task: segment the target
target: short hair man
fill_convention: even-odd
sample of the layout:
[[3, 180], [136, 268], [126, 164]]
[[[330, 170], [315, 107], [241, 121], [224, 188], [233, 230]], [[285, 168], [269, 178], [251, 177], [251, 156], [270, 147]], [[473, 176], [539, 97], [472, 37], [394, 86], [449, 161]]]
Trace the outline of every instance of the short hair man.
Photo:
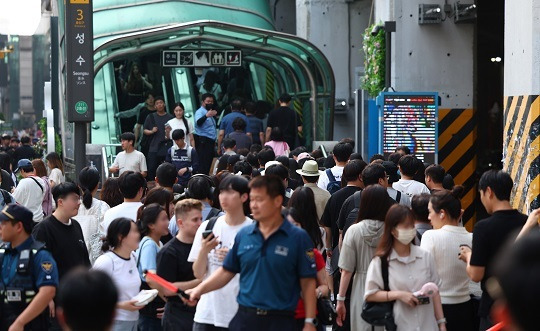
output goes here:
[[540, 295], [536, 276], [540, 267], [540, 232], [533, 232], [518, 240], [506, 249], [501, 251], [501, 255], [497, 259], [494, 275], [497, 282], [491, 283], [499, 285], [488, 287], [488, 292], [492, 294], [497, 302], [494, 309], [493, 315], [503, 318], [500, 322], [505, 324], [504, 328], [510, 330], [518, 330], [522, 331], [531, 330], [536, 330], [538, 327], [538, 317], [537, 302]]
[[[227, 255], [222, 266], [207, 279], [195, 288], [187, 291], [190, 295], [190, 304], [194, 304], [204, 294], [223, 287], [231, 281], [237, 273], [241, 273], [238, 299], [239, 309], [229, 325], [230, 329], [244, 329], [255, 330], [259, 328], [275, 330], [287, 330], [295, 328], [294, 311], [302, 292], [306, 315], [304, 330], [316, 330], [315, 314], [316, 304], [315, 290], [316, 284], [316, 273], [313, 252], [313, 244], [305, 231], [294, 226], [282, 217], [281, 210], [285, 189], [281, 180], [274, 176], [259, 176], [250, 181], [250, 207], [257, 222], [245, 227], [238, 232], [233, 247]], [[275, 271], [279, 271], [279, 278]]]
[[[194, 276], [192, 262], [188, 262], [188, 256], [192, 248], [195, 235], [202, 222], [202, 203], [194, 199], [185, 199], [178, 202], [175, 207], [176, 222], [179, 230], [175, 237], [168, 242], [159, 252], [157, 256], [157, 268], [156, 273], [182, 290], [186, 290], [197, 286], [201, 282]], [[195, 311], [194, 307], [186, 307], [177, 294], [167, 298], [162, 324], [165, 331], [170, 330], [191, 330], [193, 327], [193, 322]]]
[[272, 161], [277, 163], [268, 164], [265, 166], [265, 170], [264, 175], [273, 175], [279, 177], [282, 181], [285, 188], [285, 195], [283, 201], [283, 206], [286, 207], [290, 198], [292, 195], [292, 189], [288, 188], [289, 184], [289, 173], [287, 168], [282, 164], [277, 161]]
[[216, 123], [214, 118], [217, 114], [215, 102], [215, 96], [212, 94], [206, 93], [201, 96], [201, 106], [195, 113], [195, 128], [194, 137], [196, 146], [195, 146], [200, 158], [200, 172], [204, 174], [208, 174], [210, 170], [212, 161], [214, 156], [214, 151], [216, 139]]
[[[202, 213], [202, 219], [206, 220], [212, 217], [223, 215], [223, 214], [219, 209], [212, 207], [215, 184], [211, 178], [207, 175], [201, 174], [196, 174], [188, 181], [185, 193], [186, 197], [195, 199], [201, 202], [203, 206]], [[170, 219], [169, 228], [169, 233], [174, 236], [178, 233], [178, 226], [176, 220], [176, 216]]]
[[56, 210], [49, 216], [35, 226], [32, 233], [36, 239], [45, 243], [47, 248], [52, 254], [56, 261], [58, 266], [60, 279], [71, 270], [79, 266], [90, 267], [89, 257], [82, 230], [80, 224], [73, 217], [77, 216], [80, 203], [80, 190], [78, 186], [70, 182], [64, 182], [53, 187], [52, 193], [56, 206]]
[[[336, 192], [332, 187], [339, 189], [341, 186], [341, 180], [343, 172], [345, 166], [348, 162], [351, 155], [353, 151], [353, 147], [348, 143], [339, 143], [334, 146], [333, 153], [333, 159], [336, 165], [322, 173], [319, 179], [318, 183], [318, 187], [328, 191], [332, 194]], [[333, 185], [338, 182], [337, 186]]]
[[429, 165], [425, 170], [425, 181], [426, 185], [430, 190], [431, 194], [437, 191], [444, 190], [443, 183], [446, 174], [445, 170], [442, 166], [437, 164]]
[[35, 151], [31, 145], [31, 141], [30, 137], [24, 135], [21, 139], [21, 146], [16, 148], [14, 152], [13, 153], [13, 161], [15, 165], [19, 160], [23, 159], [27, 159], [32, 160], [37, 157], [37, 155]]
[[145, 155], [135, 149], [135, 135], [131, 132], [124, 132], [120, 138], [121, 142], [122, 152], [118, 153], [113, 164], [109, 169], [109, 172], [113, 173], [117, 173], [121, 174], [126, 171], [130, 171], [139, 172], [145, 177], [147, 176], [147, 168]]
[[393, 183], [392, 187], [396, 190], [401, 192], [407, 195], [411, 198], [415, 195], [425, 193], [430, 193], [430, 192], [426, 185], [413, 179], [413, 178], [419, 170], [420, 162], [417, 158], [411, 155], [406, 155], [401, 157], [398, 164], [398, 167], [401, 174], [401, 179], [397, 182]]
[[166, 134], [167, 128], [165, 124], [171, 119], [175, 117], [167, 112], [163, 97], [157, 96], [154, 103], [156, 111], [146, 117], [143, 128], [143, 133], [149, 141], [148, 145], [147, 164], [148, 175], [150, 179], [154, 178], [157, 167], [164, 161], [166, 153], [161, 153], [160, 148]]
[[197, 152], [193, 147], [186, 144], [184, 130], [180, 129], [177, 129], [172, 132], [172, 139], [175, 143], [168, 149], [165, 161], [174, 165], [177, 171], [178, 183], [184, 186], [188, 181], [191, 176], [199, 170], [199, 158]]
[[20, 172], [23, 178], [19, 183], [13, 192], [13, 196], [18, 203], [28, 208], [33, 214], [33, 218], [35, 222], [39, 222], [43, 220], [44, 215], [42, 206], [43, 200], [47, 191], [47, 183], [35, 174], [35, 170], [30, 160], [26, 159], [22, 159], [17, 162], [17, 167], [14, 172]]
[[303, 180], [304, 186], [308, 187], [312, 190], [314, 194], [317, 212], [318, 219], [321, 220], [325, 207], [332, 194], [327, 191], [322, 189], [317, 186], [317, 182], [322, 171], [319, 170], [317, 162], [313, 160], [307, 160], [303, 165], [301, 169], [296, 170], [297, 173], [301, 175]]
[[[217, 144], [218, 142], [218, 153], [222, 152], [221, 151], [221, 143], [224, 137], [226, 137], [230, 134], [235, 131], [233, 126], [233, 122], [238, 118], [244, 119], [245, 124], [242, 132], [246, 133], [246, 128], [249, 123], [249, 119], [246, 115], [242, 113], [243, 102], [237, 98], [231, 102], [231, 112], [223, 117], [220, 123]], [[251, 136], [250, 132], [247, 136]]]
[[110, 209], [105, 212], [103, 220], [100, 225], [100, 232], [105, 235], [107, 233], [108, 227], [113, 220], [119, 217], [127, 217], [135, 222], [138, 208], [142, 205], [141, 200], [147, 190], [146, 181], [140, 172], [126, 171], [118, 178], [121, 193], [124, 197], [124, 202]]
[[480, 318], [480, 330], [486, 330], [493, 325], [490, 315], [493, 300], [486, 288], [486, 281], [493, 275], [494, 259], [499, 253], [506, 242], [513, 239], [526, 222], [527, 216], [520, 213], [511, 206], [510, 199], [513, 183], [509, 174], [501, 170], [489, 170], [482, 175], [479, 182], [480, 199], [486, 210], [491, 216], [478, 222], [475, 226], [473, 234], [473, 250], [461, 245], [460, 259], [467, 263], [467, 272], [470, 278], [475, 282], [481, 281], [482, 295], [478, 314]]
[[0, 228], [1, 238], [4, 243], [0, 247], [0, 297], [3, 308], [0, 317], [0, 330], [7, 330], [48, 330], [48, 304], [54, 298], [58, 284], [58, 271], [56, 263], [50, 252], [44, 249], [44, 244], [35, 240], [31, 235], [32, 229], [34, 224], [32, 211], [20, 205], [10, 204], [3, 208], [0, 214]]
[[416, 245], [420, 245], [422, 237], [425, 231], [432, 229], [429, 218], [429, 211], [428, 206], [430, 199], [431, 195], [424, 193], [413, 197], [411, 203], [411, 208], [413, 212], [415, 219], [415, 227], [417, 231], [417, 235], [415, 241]]
[[155, 181], [158, 186], [163, 187], [172, 192], [173, 192], [173, 188], [174, 184], [176, 184], [178, 180], [176, 167], [170, 163], [166, 162], [157, 167]]
[[254, 144], [264, 145], [265, 140], [265, 136], [263, 124], [263, 121], [255, 115], [256, 111], [256, 104], [250, 101], [246, 103], [245, 107], [246, 115], [248, 119], [247, 127], [247, 131], [251, 133], [251, 136]]
[[405, 146], [397, 146], [395, 150], [396, 153], [400, 153], [402, 156], [406, 155], [410, 155], [411, 153], [409, 147]]
[[233, 120], [232, 125], [234, 131], [228, 134], [228, 137], [235, 140], [236, 146], [237, 151], [241, 149], [249, 149], [252, 144], [252, 138], [251, 134], [246, 133], [246, 123], [244, 119], [240, 117], [238, 117]]
[[266, 163], [275, 160], [275, 154], [272, 148], [268, 147], [269, 148], [263, 148], [259, 153], [258, 151], [257, 156], [259, 163], [259, 168], [262, 172], [264, 170]]
[[279, 103], [280, 107], [271, 111], [268, 117], [266, 132], [266, 141], [270, 141], [270, 135], [273, 127], [279, 127], [282, 131], [285, 142], [289, 145], [290, 149], [294, 149], [296, 146], [296, 140], [298, 133], [301, 133], [303, 128], [301, 119], [297, 112], [296, 112], [290, 108], [292, 98], [289, 94], [285, 93], [279, 97]]
[[118, 292], [112, 279], [104, 272], [97, 270], [93, 270], [87, 271], [83, 269], [77, 269], [67, 275], [64, 278], [59, 288], [57, 297], [58, 305], [56, 312], [59, 323], [64, 331], [106, 331], [110, 330], [113, 324], [116, 306], [118, 299]]

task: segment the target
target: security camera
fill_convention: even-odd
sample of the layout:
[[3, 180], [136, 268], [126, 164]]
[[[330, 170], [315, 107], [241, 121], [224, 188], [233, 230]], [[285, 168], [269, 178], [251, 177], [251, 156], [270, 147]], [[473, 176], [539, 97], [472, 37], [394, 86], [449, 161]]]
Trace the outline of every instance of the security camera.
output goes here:
[[378, 35], [378, 33], [382, 30], [384, 30], [384, 27], [381, 25], [377, 25], [375, 26], [374, 26], [371, 32], [371, 35], [374, 36]]

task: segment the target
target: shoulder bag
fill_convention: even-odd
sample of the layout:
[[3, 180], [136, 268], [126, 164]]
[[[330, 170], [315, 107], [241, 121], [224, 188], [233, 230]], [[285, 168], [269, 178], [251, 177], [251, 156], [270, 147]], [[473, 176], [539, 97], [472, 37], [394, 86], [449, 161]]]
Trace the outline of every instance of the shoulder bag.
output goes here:
[[[368, 323], [374, 326], [384, 326], [386, 331], [394, 331], [398, 329], [394, 321], [393, 311], [393, 307], [394, 301], [389, 302], [364, 302], [362, 309], [361, 317]], [[387, 258], [381, 258], [381, 265], [384, 288], [385, 291], [390, 291], [388, 283], [388, 262]]]

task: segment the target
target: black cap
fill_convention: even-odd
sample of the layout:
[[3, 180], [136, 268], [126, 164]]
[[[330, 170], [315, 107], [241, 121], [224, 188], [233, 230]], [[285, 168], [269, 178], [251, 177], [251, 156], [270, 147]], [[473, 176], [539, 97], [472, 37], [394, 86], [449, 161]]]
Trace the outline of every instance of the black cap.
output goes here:
[[2, 133], [1, 139], [6, 139], [10, 140], [11, 138], [11, 136], [9, 134], [5, 133], [3, 135]]
[[13, 203], [5, 206], [0, 213], [0, 222], [5, 221], [19, 221], [27, 225], [33, 225], [33, 214], [30, 210], [23, 206], [19, 205]]
[[282, 102], [287, 103], [291, 101], [292, 99], [292, 98], [288, 93], [284, 93], [279, 97], [279, 101]]

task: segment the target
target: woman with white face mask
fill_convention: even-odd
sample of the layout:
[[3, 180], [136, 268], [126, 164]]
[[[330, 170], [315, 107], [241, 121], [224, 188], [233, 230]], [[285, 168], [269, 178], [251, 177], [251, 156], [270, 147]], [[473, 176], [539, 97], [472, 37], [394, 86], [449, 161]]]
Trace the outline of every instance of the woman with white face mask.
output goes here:
[[[376, 251], [375, 256], [370, 265], [367, 272], [364, 300], [368, 302], [389, 302], [394, 301], [393, 309], [394, 321], [400, 331], [418, 330], [433, 331], [441, 330], [446, 331], [446, 325], [438, 292], [434, 293], [428, 298], [421, 298], [413, 293], [421, 290], [424, 284], [432, 282], [441, 287], [441, 282], [436, 270], [434, 261], [430, 253], [411, 243], [417, 234], [414, 225], [414, 218], [410, 209], [402, 205], [394, 205], [389, 210], [385, 219], [385, 230]], [[381, 259], [388, 261], [388, 279], [389, 291], [384, 290], [381, 263]]]

